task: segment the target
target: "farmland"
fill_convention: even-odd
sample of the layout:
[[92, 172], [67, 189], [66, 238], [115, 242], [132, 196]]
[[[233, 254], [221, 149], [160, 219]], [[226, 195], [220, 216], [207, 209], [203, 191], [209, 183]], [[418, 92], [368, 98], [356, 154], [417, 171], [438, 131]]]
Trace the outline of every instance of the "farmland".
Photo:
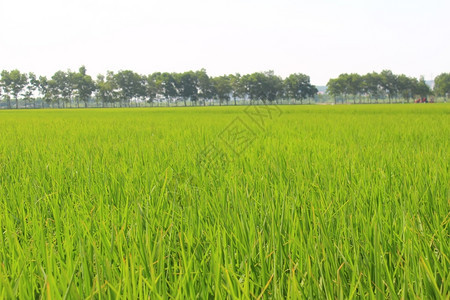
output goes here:
[[130, 299], [145, 298], [264, 298], [449, 298], [449, 190], [450, 108], [447, 104], [409, 105], [384, 105], [217, 107], [38, 110], [0, 111], [0, 298], [66, 298], [70, 299], [126, 297]]

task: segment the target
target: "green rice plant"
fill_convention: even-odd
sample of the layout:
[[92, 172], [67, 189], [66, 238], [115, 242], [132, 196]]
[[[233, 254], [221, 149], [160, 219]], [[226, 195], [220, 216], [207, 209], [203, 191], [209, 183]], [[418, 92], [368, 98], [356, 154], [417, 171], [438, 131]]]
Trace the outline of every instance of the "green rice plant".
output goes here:
[[296, 298], [371, 298], [376, 299], [449, 298], [449, 199], [449, 107], [445, 104], [423, 105], [304, 106], [259, 107], [255, 114], [242, 107], [221, 107], [0, 111], [0, 298], [105, 299], [125, 298], [134, 299], [237, 298], [241, 299]]

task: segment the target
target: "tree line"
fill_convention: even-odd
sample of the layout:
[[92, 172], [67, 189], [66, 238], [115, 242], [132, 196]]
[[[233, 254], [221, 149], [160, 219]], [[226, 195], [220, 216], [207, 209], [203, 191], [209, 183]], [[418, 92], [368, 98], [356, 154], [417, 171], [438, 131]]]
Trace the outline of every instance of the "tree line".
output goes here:
[[317, 88], [310, 83], [310, 77], [304, 74], [298, 73], [292, 74], [284, 79], [270, 71], [243, 75], [233, 74], [214, 77], [210, 77], [204, 69], [197, 71], [189, 71], [180, 73], [157, 72], [147, 75], [142, 75], [130, 70], [115, 72], [109, 71], [105, 74], [99, 74], [95, 80], [86, 73], [86, 69], [83, 65], [78, 71], [58, 71], [49, 78], [45, 76], [37, 76], [33, 73], [23, 73], [16, 69], [11, 71], [2, 70], [0, 80], [0, 93], [7, 108], [19, 108], [19, 100], [29, 107], [38, 108], [37, 100], [43, 105], [54, 107], [88, 107], [88, 102], [93, 100], [100, 106], [104, 107], [108, 106], [121, 107], [137, 106], [143, 103], [163, 102], [167, 105], [187, 105], [188, 101], [192, 105], [205, 105], [210, 101], [228, 104], [232, 101], [236, 106], [237, 100], [247, 99], [250, 104], [256, 101], [268, 101], [274, 104], [284, 97], [301, 101], [317, 94]]
[[[105, 74], [99, 74], [94, 80], [87, 72], [83, 65], [76, 71], [57, 71], [51, 77], [37, 76], [33, 73], [23, 73], [16, 69], [11, 71], [3, 70], [0, 77], [0, 99], [7, 108], [19, 108], [19, 101], [27, 107], [87, 107], [89, 102], [95, 102], [97, 107], [123, 107], [158, 104], [159, 105], [210, 105], [218, 102], [219, 105], [240, 103], [253, 104], [257, 102], [271, 103], [302, 102], [306, 99], [317, 98], [318, 89], [310, 83], [310, 76], [300, 73], [292, 74], [285, 78], [275, 75], [273, 71], [259, 72], [244, 75], [232, 74], [214, 77], [209, 76], [204, 69], [179, 73], [157, 72], [147, 75], [142, 75], [130, 70], [123, 70], [116, 72], [109, 71]], [[392, 103], [401, 99], [409, 102], [411, 99], [433, 95], [447, 98], [450, 91], [450, 73], [443, 73], [437, 76], [434, 81], [435, 85], [432, 91], [423, 78], [418, 79], [401, 74], [397, 75], [388, 69], [378, 73], [374, 72], [364, 75], [354, 74], [342, 74], [328, 81], [326, 94], [331, 96], [335, 102], [369, 103], [382, 101]]]
[[379, 73], [374, 72], [361, 75], [355, 73], [349, 74], [345, 73], [340, 75], [336, 78], [330, 79], [327, 84], [327, 92], [333, 97], [336, 103], [338, 99], [344, 102], [351, 101], [360, 103], [367, 102], [377, 102], [380, 100], [391, 103], [396, 102], [401, 99], [408, 102], [412, 99], [418, 98], [424, 98], [432, 95], [447, 98], [450, 92], [450, 73], [443, 73], [437, 76], [434, 80], [434, 88], [433, 90], [428, 86], [423, 77], [419, 79], [407, 76], [403, 74], [397, 75], [389, 70], [384, 70]]

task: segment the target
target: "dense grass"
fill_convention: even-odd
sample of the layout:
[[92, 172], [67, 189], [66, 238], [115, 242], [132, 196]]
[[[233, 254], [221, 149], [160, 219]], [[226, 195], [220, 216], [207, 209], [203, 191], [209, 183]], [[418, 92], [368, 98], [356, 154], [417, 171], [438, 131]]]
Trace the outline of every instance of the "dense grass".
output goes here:
[[[444, 103], [435, 105], [285, 106], [266, 115], [249, 117], [241, 107], [10, 111], [0, 111], [0, 297], [28, 299], [42, 297], [78, 299], [89, 298], [250, 298], [449, 298], [449, 167], [450, 107]], [[232, 140], [233, 127], [241, 130], [238, 140]]]

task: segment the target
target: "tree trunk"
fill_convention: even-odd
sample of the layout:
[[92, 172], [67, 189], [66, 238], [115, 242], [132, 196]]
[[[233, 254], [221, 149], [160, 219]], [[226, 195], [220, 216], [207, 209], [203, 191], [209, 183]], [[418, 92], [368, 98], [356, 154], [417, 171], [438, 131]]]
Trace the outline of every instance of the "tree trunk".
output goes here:
[[16, 109], [18, 109], [18, 98], [16, 95], [15, 99], [16, 105]]

